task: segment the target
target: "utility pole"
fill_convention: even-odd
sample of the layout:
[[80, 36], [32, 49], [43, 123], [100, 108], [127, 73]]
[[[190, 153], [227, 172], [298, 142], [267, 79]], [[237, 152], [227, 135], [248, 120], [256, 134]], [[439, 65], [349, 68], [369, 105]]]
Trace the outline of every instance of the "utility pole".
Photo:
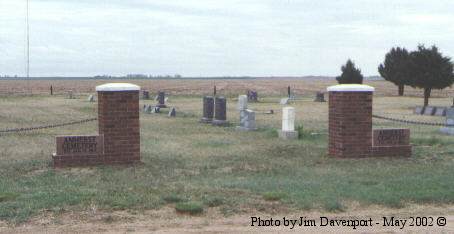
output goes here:
[[26, 21], [27, 39], [27, 79], [29, 79], [30, 62], [29, 55], [29, 0], [26, 0]]

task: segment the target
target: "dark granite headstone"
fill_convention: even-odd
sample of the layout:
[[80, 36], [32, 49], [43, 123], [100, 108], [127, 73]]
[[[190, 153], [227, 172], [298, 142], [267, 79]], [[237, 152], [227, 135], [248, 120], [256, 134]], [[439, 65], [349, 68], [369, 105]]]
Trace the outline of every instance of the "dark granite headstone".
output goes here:
[[258, 93], [255, 91], [248, 90], [247, 95], [247, 97], [248, 101], [255, 102], [259, 101], [258, 100]]
[[165, 92], [161, 91], [158, 92], [158, 96], [157, 100], [158, 102], [157, 107], [164, 108], [166, 107], [165, 102]]
[[215, 100], [215, 108], [214, 119], [212, 122], [213, 125], [220, 126], [224, 126], [228, 125], [228, 123], [226, 119], [227, 117], [227, 108], [226, 110], [227, 104], [227, 100], [223, 97], [216, 97]]
[[324, 93], [322, 92], [318, 92], [317, 91], [316, 96], [314, 100], [314, 102], [326, 102], [325, 98], [324, 97]]
[[148, 100], [149, 98], [149, 91], [145, 90], [142, 91], [143, 99], [144, 99]]
[[211, 123], [213, 119], [214, 113], [214, 98], [211, 96], [204, 96], [203, 99], [203, 116], [200, 122], [205, 123]]

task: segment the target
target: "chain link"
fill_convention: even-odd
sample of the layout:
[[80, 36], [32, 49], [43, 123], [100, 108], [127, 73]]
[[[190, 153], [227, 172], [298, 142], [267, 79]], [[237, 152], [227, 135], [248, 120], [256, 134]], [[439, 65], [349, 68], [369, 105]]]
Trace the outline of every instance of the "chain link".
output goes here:
[[88, 122], [97, 120], [97, 118], [91, 118], [87, 119], [76, 121], [58, 124], [49, 125], [39, 126], [24, 128], [20, 128], [6, 129], [0, 130], [0, 133], [4, 133], [21, 132], [36, 130], [42, 129], [46, 129], [59, 127], [72, 125], [85, 123]]
[[434, 122], [424, 122], [408, 120], [394, 118], [382, 116], [376, 115], [372, 115], [373, 118], [388, 120], [390, 121], [403, 123], [410, 124], [422, 125], [435, 126], [439, 126], [454, 127], [454, 124], [432, 123]]

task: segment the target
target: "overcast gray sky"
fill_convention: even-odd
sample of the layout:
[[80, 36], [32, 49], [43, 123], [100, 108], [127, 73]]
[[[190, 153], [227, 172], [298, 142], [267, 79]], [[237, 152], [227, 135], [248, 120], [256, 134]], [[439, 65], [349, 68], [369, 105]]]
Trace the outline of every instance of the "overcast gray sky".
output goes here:
[[[454, 56], [454, 0], [424, 0], [393, 1], [363, 0], [338, 1], [328, 0], [307, 1], [303, 0], [127, 0], [30, 0], [30, 68], [32, 76], [82, 76], [102, 74], [122, 75], [130, 73], [139, 73], [160, 75], [177, 73], [186, 76], [236, 76], [240, 75], [259, 76], [284, 75], [338, 75], [341, 65], [349, 58], [353, 59], [365, 75], [377, 75], [377, 65], [382, 62], [386, 52], [393, 46], [402, 46], [413, 50], [419, 42], [428, 45], [436, 44], [446, 56]], [[26, 53], [25, 0], [0, 0], [0, 74], [25, 75]]]

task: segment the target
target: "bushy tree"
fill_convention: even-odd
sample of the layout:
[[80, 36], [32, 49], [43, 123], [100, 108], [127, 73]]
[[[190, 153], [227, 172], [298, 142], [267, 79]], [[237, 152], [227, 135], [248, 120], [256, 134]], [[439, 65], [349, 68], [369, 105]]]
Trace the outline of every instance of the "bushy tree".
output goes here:
[[379, 73], [384, 79], [393, 83], [398, 86], [398, 95], [403, 97], [404, 91], [404, 85], [409, 85], [411, 82], [410, 59], [410, 55], [408, 51], [404, 48], [397, 47], [392, 49], [385, 55], [385, 59], [383, 63], [379, 65], [378, 69]]
[[348, 59], [346, 63], [346, 64], [341, 67], [342, 74], [336, 78], [339, 84], [362, 84], [363, 80], [363, 75], [362, 75], [360, 70], [356, 68], [354, 63], [349, 59]]
[[423, 45], [419, 45], [417, 50], [410, 53], [410, 58], [411, 62], [410, 65], [412, 77], [410, 86], [424, 89], [424, 106], [428, 106], [431, 92], [432, 89], [443, 89], [450, 86], [454, 83], [453, 64], [448, 57], [443, 56], [435, 45], [430, 48], [427, 48]]

